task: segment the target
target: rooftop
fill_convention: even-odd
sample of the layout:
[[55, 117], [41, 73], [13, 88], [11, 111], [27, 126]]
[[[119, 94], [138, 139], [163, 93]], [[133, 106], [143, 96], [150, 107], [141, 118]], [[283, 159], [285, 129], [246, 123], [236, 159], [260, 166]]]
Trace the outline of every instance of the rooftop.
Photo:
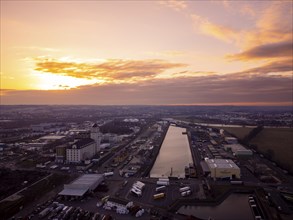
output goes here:
[[72, 182], [71, 185], [81, 184], [85, 185], [89, 185], [90, 186], [96, 182], [98, 180], [104, 176], [101, 174], [85, 174], [81, 176]]
[[81, 176], [72, 182], [72, 183], [64, 185], [64, 189], [58, 194], [61, 195], [80, 196], [81, 196], [85, 194], [90, 188], [98, 182], [98, 185], [104, 178], [102, 174], [86, 174]]
[[238, 151], [251, 151], [245, 148], [245, 147], [240, 144], [226, 144], [228, 145], [223, 145], [225, 149], [227, 148], [231, 148], [232, 152], [234, 153]]
[[95, 143], [93, 139], [89, 138], [85, 138], [83, 139], [75, 140], [71, 145], [69, 148], [69, 149], [73, 149], [74, 148], [79, 149], [85, 147], [90, 144], [93, 143]]
[[206, 159], [205, 161], [210, 168], [225, 168], [229, 169], [230, 168], [239, 169], [239, 168], [232, 160], [228, 159]]

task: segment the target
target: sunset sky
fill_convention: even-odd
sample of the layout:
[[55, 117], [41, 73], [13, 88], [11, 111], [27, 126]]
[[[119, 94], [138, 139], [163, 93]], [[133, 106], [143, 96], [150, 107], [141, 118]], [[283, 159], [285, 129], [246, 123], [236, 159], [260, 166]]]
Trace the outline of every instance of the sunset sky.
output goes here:
[[143, 104], [154, 105], [292, 105], [292, 58], [293, 54], [292, 35], [292, 1], [80, 1], [1, 1], [1, 104], [83, 104], [106, 105]]

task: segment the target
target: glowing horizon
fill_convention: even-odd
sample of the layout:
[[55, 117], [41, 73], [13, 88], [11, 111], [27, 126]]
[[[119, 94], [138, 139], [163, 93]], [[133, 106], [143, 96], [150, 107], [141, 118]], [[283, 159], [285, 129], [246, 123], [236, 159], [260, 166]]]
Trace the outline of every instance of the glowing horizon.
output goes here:
[[227, 103], [241, 105], [292, 105], [292, 13], [292, 2], [250, 1], [172, 1], [115, 2], [99, 1], [88, 2], [70, 1], [47, 2], [25, 1], [1, 1], [1, 104], [63, 104], [104, 104], [193, 105], [204, 104], [219, 105]]

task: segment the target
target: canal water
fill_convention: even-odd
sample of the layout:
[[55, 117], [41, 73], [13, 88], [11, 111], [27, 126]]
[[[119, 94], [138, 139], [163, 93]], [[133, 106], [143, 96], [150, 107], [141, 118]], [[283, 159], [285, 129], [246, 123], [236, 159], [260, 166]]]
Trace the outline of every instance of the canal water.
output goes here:
[[225, 200], [220, 204], [216, 206], [182, 206], [178, 211], [178, 213], [186, 215], [191, 215], [198, 218], [207, 219], [210, 217], [215, 220], [253, 220], [254, 218], [253, 214], [248, 202], [248, 195], [246, 194], [235, 194], [237, 193], [229, 195], [226, 200]]
[[186, 166], [193, 162], [187, 135], [181, 133], [186, 132], [186, 129], [184, 128], [173, 126], [169, 126], [168, 130], [154, 165], [150, 173], [150, 177], [158, 178], [162, 177], [166, 177], [170, 176], [184, 178], [185, 176], [185, 166]]

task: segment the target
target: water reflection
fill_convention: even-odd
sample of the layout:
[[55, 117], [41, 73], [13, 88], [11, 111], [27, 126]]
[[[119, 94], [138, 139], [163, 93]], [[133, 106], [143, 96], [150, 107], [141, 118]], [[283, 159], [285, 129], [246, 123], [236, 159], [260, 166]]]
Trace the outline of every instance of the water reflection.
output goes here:
[[174, 126], [170, 126], [160, 150], [159, 154], [151, 171], [150, 174], [151, 177], [163, 177], [172, 176], [185, 178], [185, 174], [184, 169], [186, 165], [193, 162], [189, 146], [188, 139], [186, 134], [182, 134], [182, 132], [186, 132], [185, 128], [176, 127]]
[[215, 220], [253, 220], [254, 218], [248, 202], [248, 195], [246, 194], [231, 194], [228, 198], [219, 205], [217, 206], [182, 206], [178, 211], [178, 213], [188, 215], [192, 215], [196, 217], [204, 219], [208, 219], [210, 217]]

